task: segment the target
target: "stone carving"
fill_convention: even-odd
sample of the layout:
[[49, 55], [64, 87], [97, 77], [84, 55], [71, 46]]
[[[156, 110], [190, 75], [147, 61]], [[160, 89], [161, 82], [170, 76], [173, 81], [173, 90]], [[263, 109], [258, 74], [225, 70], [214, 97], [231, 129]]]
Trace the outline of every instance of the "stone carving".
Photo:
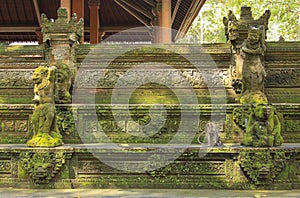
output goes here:
[[243, 140], [243, 144], [247, 146], [266, 147], [280, 146], [283, 142], [283, 138], [281, 135], [281, 125], [279, 117], [275, 112], [275, 108], [273, 106], [265, 104], [257, 104], [252, 108], [252, 112], [249, 117], [248, 125], [246, 129]]
[[45, 68], [47, 67], [39, 67], [35, 70], [32, 78], [35, 84], [34, 89], [34, 93], [35, 95], [33, 100], [35, 104], [32, 117], [33, 135], [32, 139], [27, 142], [27, 146], [49, 147], [53, 147], [62, 145], [62, 137], [58, 131], [57, 132], [55, 117], [54, 88], [55, 78], [55, 73], [56, 67]]
[[19, 132], [27, 132], [28, 130], [28, 124], [27, 120], [17, 120], [15, 121], [16, 127], [16, 131]]
[[70, 103], [71, 101], [71, 95], [69, 91], [71, 87], [71, 74], [70, 76], [71, 71], [69, 67], [65, 64], [59, 61], [56, 65], [57, 69], [56, 73], [55, 92], [55, 99], [56, 103], [62, 103], [60, 104]]
[[[252, 63], [254, 58], [242, 56], [248, 53], [254, 55], [254, 54], [262, 56], [265, 49], [264, 43], [266, 32], [268, 28], [268, 22], [270, 15], [270, 11], [266, 10], [264, 14], [258, 19], [254, 20], [251, 9], [250, 7], [241, 7], [241, 15], [239, 21], [230, 9], [229, 13], [228, 11], [228, 16], [223, 18], [223, 22], [225, 26], [225, 34], [229, 43], [231, 44], [231, 56], [230, 75], [232, 83], [232, 86], [237, 94], [244, 92], [242, 87], [244, 86], [242, 82], [244, 77], [244, 61], [248, 62], [249, 64], [250, 58]], [[257, 27], [261, 27], [259, 44], [261, 46], [255, 46], [258, 44], [249, 44], [254, 41], [246, 43], [249, 45], [245, 45], [245, 40], [255, 39], [253, 35], [252, 39], [248, 36], [250, 35], [246, 33], [249, 29], [254, 29], [249, 26]], [[253, 47], [258, 48], [262, 47], [263, 51], [259, 54]], [[241, 47], [244, 47], [244, 51], [242, 51]], [[246, 49], [251, 49], [250, 51], [248, 50]]]
[[28, 131], [28, 121], [26, 120], [0, 120], [0, 133], [1, 131], [6, 132], [15, 132], [24, 133]]
[[0, 172], [11, 172], [12, 168], [12, 164], [10, 160], [1, 160], [0, 163]]
[[228, 18], [224, 17], [223, 19], [223, 23], [225, 26], [225, 33], [227, 40], [227, 41], [231, 43], [233, 47], [233, 49], [236, 49], [236, 42], [239, 36], [239, 32], [238, 27], [239, 29], [238, 21], [236, 17], [230, 9], [228, 12]]
[[[176, 71], [168, 70], [158, 71], [155, 73], [152, 71], [146, 69], [140, 72], [133, 72], [130, 74], [130, 78], [125, 78], [132, 81], [124, 81], [128, 87], [135, 87], [136, 82], [143, 82], [144, 78], [141, 78], [141, 73], [145, 76], [149, 76], [149, 78], [157, 78], [159, 75], [164, 83], [169, 84], [172, 82], [172, 86], [177, 88], [181, 88], [185, 86], [185, 83], [182, 82], [183, 80], [189, 82], [193, 88], [206, 88], [207, 84], [205, 83], [208, 82], [211, 87], [218, 87], [226, 85], [230, 85], [229, 81], [228, 72], [227, 70], [213, 70], [215, 69], [207, 70], [201, 70], [201, 72], [192, 69], [188, 69], [182, 70], [182, 73]], [[119, 78], [123, 78], [126, 72], [114, 69], [105, 70], [101, 70], [95, 69], [93, 70], [89, 69], [79, 71], [76, 81], [76, 86], [79, 88], [93, 88], [97, 87], [106, 88], [114, 88], [115, 84]], [[177, 78], [181, 75], [182, 77]]]
[[264, 80], [266, 76], [266, 72], [263, 65], [261, 58], [264, 54], [266, 48], [264, 44], [262, 36], [263, 26], [258, 27], [260, 28], [250, 27], [248, 33], [248, 37], [243, 43], [241, 49], [242, 53], [242, 57], [244, 58], [242, 73], [243, 77], [242, 82], [242, 95], [240, 99], [240, 103], [250, 103], [249, 96], [251, 100], [253, 93], [263, 95], [264, 87]]
[[[234, 108], [232, 119], [227, 119], [227, 124], [231, 126], [238, 126], [238, 128], [245, 132], [243, 139], [243, 144], [249, 146], [265, 147], [266, 146], [272, 147], [281, 145], [283, 141], [281, 134], [281, 124], [275, 109], [269, 104], [268, 99], [264, 93], [264, 83], [267, 76], [264, 66], [264, 54], [266, 50], [265, 40], [266, 38], [266, 31], [268, 28], [268, 21], [270, 17], [270, 11], [268, 10], [258, 19], [254, 21], [250, 7], [242, 7], [240, 20], [238, 20], [230, 10], [228, 14], [228, 18], [224, 17], [223, 21], [225, 26], [225, 33], [231, 44], [232, 59], [231, 61], [230, 72], [233, 88], [237, 94], [242, 94], [236, 99], [242, 104], [248, 105], [252, 104], [253, 106], [247, 110], [243, 107]], [[229, 136], [232, 134], [226, 134]]]
[[254, 151], [245, 151], [240, 153], [238, 158], [240, 163], [240, 165], [243, 171], [246, 175], [253, 183], [257, 185], [264, 184], [269, 184], [273, 183], [277, 176], [282, 172], [285, 167], [287, 163], [288, 158], [286, 156], [284, 152], [280, 151], [272, 153], [268, 150], [256, 150]]
[[64, 8], [59, 8], [57, 12], [58, 17], [56, 21], [49, 20], [46, 15], [42, 14], [41, 19], [42, 23], [43, 41], [45, 45], [46, 57], [49, 65], [55, 65], [57, 68], [56, 86], [55, 93], [55, 102], [65, 104], [71, 102], [71, 97], [70, 90], [73, 79], [74, 80], [76, 73], [76, 55], [75, 51], [80, 42], [83, 35], [83, 19], [80, 19], [77, 23], [77, 17], [74, 13], [69, 21], [68, 16], [68, 11]]
[[23, 170], [30, 176], [34, 183], [39, 184], [46, 184], [50, 183], [53, 178], [60, 172], [62, 168], [65, 163], [67, 157], [68, 157], [66, 153], [62, 152], [25, 152], [20, 154], [20, 165]]
[[248, 125], [249, 121], [249, 117], [251, 113], [251, 106], [249, 105], [245, 105], [238, 107], [233, 109], [233, 110], [232, 114], [227, 114], [224, 128], [226, 136], [225, 136], [227, 140], [232, 141], [237, 143], [241, 143], [243, 139], [243, 135]]
[[59, 8], [57, 11], [57, 15], [58, 17], [56, 21], [52, 20], [49, 20], [47, 16], [44, 14], [41, 15], [42, 28], [43, 36], [43, 42], [48, 42], [52, 41], [51, 38], [51, 34], [54, 33], [67, 33], [67, 35], [71, 41], [75, 42], [80, 40], [80, 38], [83, 34], [83, 19], [80, 19], [77, 23], [77, 18], [76, 14], [73, 14], [71, 19], [69, 21], [68, 18], [68, 13], [66, 9], [64, 8]]
[[245, 130], [248, 126], [249, 121], [249, 117], [251, 113], [251, 109], [250, 107], [248, 108], [247, 106], [243, 106], [243, 107], [233, 109], [233, 115], [232, 113], [233, 120], [241, 129]]
[[241, 66], [241, 62], [242, 60], [240, 55], [238, 42], [239, 40], [239, 22], [236, 17], [230, 9], [228, 12], [228, 18], [224, 17], [223, 19], [223, 23], [225, 27], [225, 33], [227, 40], [227, 42], [231, 44], [231, 51], [232, 57], [231, 55], [230, 75], [232, 83], [232, 87], [234, 88], [235, 92], [239, 94], [240, 93], [242, 89], [242, 85], [241, 80], [242, 79], [241, 72], [242, 67]]
[[72, 110], [70, 109], [63, 110], [61, 109], [57, 109], [56, 117], [57, 123], [57, 127], [60, 132], [65, 135], [75, 135], [75, 121], [73, 117]]
[[5, 120], [1, 121], [3, 122], [3, 130], [7, 132], [11, 132], [15, 131], [15, 124], [14, 120]]
[[32, 87], [33, 85], [31, 77], [32, 76], [32, 72], [31, 70], [27, 71], [6, 70], [1, 70], [0, 73], [0, 87], [10, 88], [23, 87]]
[[[267, 73], [267, 78], [265, 82], [266, 85], [279, 86], [290, 86], [299, 85], [300, 83], [300, 70], [298, 69], [292, 68], [286, 69], [286, 68], [284, 69], [276, 69], [268, 70]], [[283, 63], [282, 63], [280, 64], [285, 64]], [[298, 64], [300, 64], [299, 62]]]
[[[207, 146], [221, 146], [222, 144], [222, 143], [219, 136], [218, 129], [216, 124], [212, 122], [208, 122], [205, 126], [205, 130], [200, 135], [199, 133], [198, 140], [199, 144], [203, 144], [205, 142], [206, 145], [207, 143]], [[202, 142], [200, 138], [204, 135], [205, 137], [203, 141]]]

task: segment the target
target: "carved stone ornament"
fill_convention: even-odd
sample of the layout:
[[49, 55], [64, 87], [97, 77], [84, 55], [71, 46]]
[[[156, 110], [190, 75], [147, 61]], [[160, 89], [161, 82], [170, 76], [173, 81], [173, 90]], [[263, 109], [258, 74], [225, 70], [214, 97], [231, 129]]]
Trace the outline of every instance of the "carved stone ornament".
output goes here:
[[61, 48], [61, 47], [59, 48], [54, 48], [52, 51], [52, 55], [53, 53], [54, 58], [56, 61], [60, 61], [63, 60], [69, 50], [70, 49], [65, 48]]
[[257, 104], [252, 108], [252, 112], [249, 117], [248, 123], [246, 128], [246, 132], [243, 139], [243, 144], [247, 146], [264, 147], [269, 147], [278, 146], [282, 145], [283, 141], [282, 132], [282, 128], [280, 120], [278, 115], [277, 115], [273, 106], [266, 104]]
[[55, 76], [55, 72], [56, 68], [54, 67], [49, 68], [45, 67], [39, 67], [35, 70], [32, 78], [35, 84], [34, 89], [34, 98], [33, 100], [35, 104], [32, 117], [33, 133], [33, 137], [27, 142], [27, 146], [34, 147], [50, 147], [61, 146], [63, 142], [62, 141], [62, 137], [58, 131], [56, 127], [56, 110], [54, 100]]
[[278, 151], [270, 152], [270, 150], [262, 149], [263, 150], [258, 150], [244, 151], [239, 154], [239, 162], [242, 170], [245, 174], [254, 184], [259, 185], [268, 184], [272, 184], [274, 181], [284, 169], [287, 163], [288, 157], [286, 157], [285, 153], [281, 151]]
[[59, 104], [63, 104], [70, 103], [71, 101], [71, 96], [70, 92], [71, 86], [71, 76], [73, 76], [73, 72], [71, 70], [68, 66], [68, 65], [60, 61], [57, 62], [56, 67], [59, 69], [56, 71], [55, 90], [55, 102]]
[[70, 154], [69, 154], [62, 152], [26, 152], [20, 154], [20, 165], [23, 170], [30, 176], [34, 183], [39, 184], [46, 184], [50, 183], [53, 178], [60, 172], [62, 168]]
[[83, 30], [83, 21], [82, 17], [77, 23], [77, 18], [76, 14], [73, 14], [71, 19], [69, 21], [67, 15], [68, 15], [67, 10], [64, 8], [59, 8], [57, 12], [58, 17], [57, 20], [49, 20], [45, 14], [41, 14], [41, 24], [43, 36], [43, 42], [47, 42], [46, 41], [51, 39], [50, 35], [54, 33], [66, 33], [70, 34], [75, 33], [78, 37], [77, 39], [82, 36]]
[[252, 100], [252, 93], [259, 92], [263, 93], [264, 89], [264, 81], [266, 77], [266, 72], [262, 61], [262, 57], [266, 49], [266, 47], [264, 43], [264, 39], [262, 37], [263, 26], [257, 27], [259, 28], [254, 27], [250, 27], [247, 39], [243, 43], [241, 49], [242, 56], [244, 60], [243, 62], [242, 73], [243, 78], [242, 81], [242, 94], [240, 102], [244, 104], [247, 103], [251, 103], [248, 99]]
[[238, 39], [239, 35], [239, 26], [238, 21], [236, 17], [230, 9], [228, 12], [228, 18], [224, 17], [223, 19], [223, 23], [225, 27], [225, 34], [228, 42], [230, 42], [234, 47], [235, 49], [236, 45], [236, 40]]
[[54, 20], [49, 20], [46, 15], [42, 15], [42, 24], [43, 40], [45, 49], [45, 53], [46, 59], [49, 65], [55, 65], [57, 68], [57, 78], [55, 90], [55, 102], [59, 104], [65, 104], [71, 102], [71, 95], [70, 93], [71, 81], [75, 79], [76, 71], [76, 49], [80, 43], [81, 39], [84, 34], [83, 25], [83, 19], [80, 19], [77, 23], [77, 18], [76, 14], [73, 14], [69, 21], [68, 16], [68, 11], [64, 8], [59, 8], [57, 12], [58, 19]]
[[57, 110], [57, 125], [58, 129], [62, 134], [67, 135], [71, 135], [75, 136], [74, 131], [76, 131], [75, 126], [75, 120], [73, 116], [72, 110], [73, 109], [69, 108], [64, 110], [58, 109]]
[[[241, 7], [241, 13], [239, 21], [230, 9], [228, 16], [223, 18], [223, 23], [225, 27], [225, 33], [227, 40], [231, 45], [231, 55], [230, 76], [232, 83], [232, 87], [238, 95], [246, 90], [244, 82], [248, 80], [251, 76], [249, 72], [244, 70], [244, 66], [251, 64], [253, 67], [252, 71], [257, 70], [253, 73], [252, 77], [257, 74], [259, 75], [257, 81], [253, 81], [261, 87], [263, 81], [266, 76], [263, 67], [264, 63], [263, 62], [264, 51], [266, 50], [264, 43], [266, 36], [266, 32], [268, 28], [268, 21], [270, 17], [270, 11], [266, 10], [265, 12], [259, 19], [255, 20], [252, 15], [251, 7]], [[254, 34], [252, 30], [256, 28], [260, 30], [257, 38], [254, 38]], [[262, 72], [258, 72], [259, 68], [254, 68], [262, 65]], [[255, 43], [253, 41], [259, 39], [259, 41]], [[256, 49], [247, 50], [251, 48], [255, 48]], [[245, 84], [249, 85], [249, 81]]]
[[241, 106], [243, 107], [238, 107], [234, 109], [233, 108], [233, 112], [232, 117], [234, 122], [237, 126], [243, 130], [247, 130], [246, 129], [248, 126], [249, 121], [249, 117], [251, 113], [251, 107], [247, 106]]

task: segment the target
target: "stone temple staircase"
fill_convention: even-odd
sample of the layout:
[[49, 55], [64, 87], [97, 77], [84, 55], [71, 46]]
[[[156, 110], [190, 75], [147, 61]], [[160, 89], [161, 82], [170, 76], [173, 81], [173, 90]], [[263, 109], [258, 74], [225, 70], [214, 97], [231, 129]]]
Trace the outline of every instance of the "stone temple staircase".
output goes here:
[[[75, 51], [77, 74], [73, 80], [72, 95], [72, 104], [56, 104], [57, 126], [63, 137], [64, 146], [52, 148], [27, 148], [26, 143], [32, 134], [33, 84], [31, 77], [34, 69], [42, 65], [47, 67], [46, 54], [43, 46], [16, 46], [0, 47], [0, 186], [22, 188], [111, 188], [115, 187], [132, 188], [166, 188], [271, 189], [287, 189], [300, 188], [300, 77], [300, 42], [268, 42], [265, 58], [267, 77], [265, 84], [265, 92], [269, 100], [282, 116], [284, 145], [279, 147], [263, 148], [246, 147], [240, 145], [243, 134], [243, 127], [238, 125], [233, 110], [240, 106], [236, 100], [237, 96], [232, 87], [230, 74], [231, 53], [229, 44], [189, 45], [130, 45], [102, 44], [97, 46], [89, 45], [80, 45]], [[219, 147], [211, 147], [204, 144], [199, 144], [198, 140], [210, 120], [216, 125], [223, 145]]]

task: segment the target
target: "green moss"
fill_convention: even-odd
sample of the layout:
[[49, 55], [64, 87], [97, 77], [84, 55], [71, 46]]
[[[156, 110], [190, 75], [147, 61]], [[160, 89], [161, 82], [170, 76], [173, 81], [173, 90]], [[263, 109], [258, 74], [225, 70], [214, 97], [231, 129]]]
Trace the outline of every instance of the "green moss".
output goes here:
[[6, 96], [2, 96], [0, 99], [1, 100], [0, 102], [3, 104], [32, 104], [32, 97], [20, 97], [22, 96], [18, 97]]
[[61, 172], [61, 179], [69, 179], [70, 177], [69, 170], [70, 169], [66, 166], [65, 165]]
[[242, 95], [240, 99], [240, 103], [243, 104], [268, 104], [268, 100], [264, 93], [260, 91], [255, 91], [257, 92], [250, 92], [242, 94]]
[[32, 147], [55, 147], [60, 146], [64, 143], [62, 143], [62, 139], [60, 135], [58, 134], [52, 133], [53, 137], [48, 134], [44, 133], [43, 134], [35, 136], [27, 142], [27, 146]]
[[23, 179], [25, 179], [27, 176], [26, 172], [23, 168], [22, 170], [22, 165], [21, 167], [20, 163], [18, 163], [18, 178]]

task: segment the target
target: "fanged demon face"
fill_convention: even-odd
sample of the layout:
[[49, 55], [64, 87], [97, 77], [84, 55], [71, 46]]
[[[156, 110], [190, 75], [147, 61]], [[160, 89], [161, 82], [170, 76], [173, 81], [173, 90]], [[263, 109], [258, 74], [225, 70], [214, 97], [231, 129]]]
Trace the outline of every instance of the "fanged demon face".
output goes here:
[[48, 69], [44, 67], [40, 67], [36, 69], [33, 74], [32, 79], [35, 84], [40, 84], [42, 81], [44, 77], [45, 79], [46, 75], [47, 77]]

